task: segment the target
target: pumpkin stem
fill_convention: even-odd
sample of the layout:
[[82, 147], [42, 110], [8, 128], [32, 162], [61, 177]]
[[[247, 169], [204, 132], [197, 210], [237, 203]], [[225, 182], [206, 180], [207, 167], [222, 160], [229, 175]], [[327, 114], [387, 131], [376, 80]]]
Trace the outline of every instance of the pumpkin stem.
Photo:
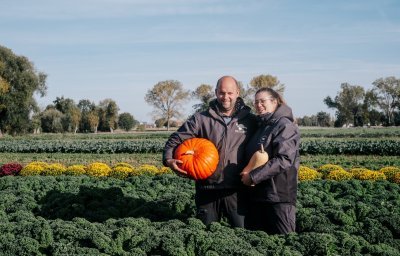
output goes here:
[[263, 144], [260, 144], [261, 148], [260, 152], [262, 153], [265, 152], [264, 149]]
[[194, 151], [190, 150], [187, 151], [183, 154], [188, 155], [194, 155]]

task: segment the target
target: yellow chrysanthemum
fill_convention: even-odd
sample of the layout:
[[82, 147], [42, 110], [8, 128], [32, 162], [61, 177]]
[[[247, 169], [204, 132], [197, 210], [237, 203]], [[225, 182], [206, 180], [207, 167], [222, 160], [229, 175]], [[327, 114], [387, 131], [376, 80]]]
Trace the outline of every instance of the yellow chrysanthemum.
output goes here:
[[172, 171], [171, 168], [163, 166], [163, 168], [162, 166], [159, 170], [159, 174], [170, 174], [174, 172]]
[[298, 177], [299, 181], [303, 181], [312, 180], [321, 179], [322, 175], [322, 174], [313, 169], [312, 169], [308, 167], [304, 166], [301, 165], [299, 168]]
[[35, 161], [28, 164], [29, 165], [36, 165], [41, 166], [45, 168], [47, 168], [49, 164], [45, 162], [41, 161]]
[[19, 174], [19, 175], [24, 176], [36, 175], [40, 175], [42, 174], [44, 170], [48, 168], [48, 164], [44, 162], [35, 161], [28, 164], [24, 167], [22, 169]]
[[326, 164], [317, 168], [317, 171], [321, 173], [323, 178], [326, 178], [331, 171], [335, 170], [339, 170], [346, 171], [341, 166], [333, 164]]
[[399, 172], [395, 173], [395, 174], [393, 178], [393, 182], [399, 184], [400, 184], [400, 172]]
[[72, 175], [74, 176], [86, 174], [86, 168], [88, 168], [84, 165], [78, 164], [76, 165], [74, 165], [68, 166], [65, 172], [66, 175]]
[[344, 170], [337, 169], [335, 170], [330, 171], [326, 178], [326, 179], [338, 181], [347, 180], [349, 180], [353, 178], [353, 174]]
[[152, 165], [145, 164], [140, 166], [135, 170], [135, 173], [142, 174], [146, 174], [155, 175], [159, 173], [159, 169], [156, 166]]
[[64, 165], [57, 163], [53, 164], [50, 164], [42, 173], [42, 175], [47, 175], [56, 176], [64, 174], [66, 170], [66, 167]]
[[360, 179], [360, 176], [362, 173], [372, 171], [366, 168], [353, 168], [348, 171], [353, 175], [353, 177], [356, 179]]
[[134, 169], [133, 167], [121, 166], [116, 166], [115, 168], [114, 166], [109, 175], [111, 177], [122, 179], [127, 178], [133, 171], [134, 173]]
[[98, 177], [108, 176], [111, 171], [111, 169], [107, 164], [103, 163], [96, 162], [88, 165], [87, 168], [86, 173], [91, 176]]
[[116, 164], [112, 167], [114, 168], [119, 167], [125, 167], [133, 169], [135, 168], [133, 166], [129, 164], [124, 162], [121, 162]]
[[382, 172], [376, 171], [366, 170], [368, 171], [365, 171], [360, 174], [359, 173], [358, 179], [363, 180], [369, 180], [373, 181], [380, 180], [385, 180], [386, 178], [386, 177]]
[[395, 182], [394, 179], [396, 174], [399, 173], [400, 173], [400, 168], [392, 166], [387, 166], [389, 167], [384, 167], [379, 170], [381, 172], [386, 176], [387, 180], [392, 181], [390, 182]]

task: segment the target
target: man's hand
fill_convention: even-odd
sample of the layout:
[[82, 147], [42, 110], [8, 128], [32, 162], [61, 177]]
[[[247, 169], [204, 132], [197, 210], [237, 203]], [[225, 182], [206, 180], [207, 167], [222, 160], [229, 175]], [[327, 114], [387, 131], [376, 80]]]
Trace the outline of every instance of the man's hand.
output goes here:
[[255, 186], [255, 185], [252, 180], [250, 174], [249, 176], [249, 172], [242, 172], [240, 173], [241, 177], [241, 180], [244, 185], [251, 186]]
[[183, 176], [187, 177], [187, 172], [180, 168], [179, 168], [178, 164], [184, 163], [180, 160], [174, 159], [168, 159], [167, 158], [166, 163], [170, 169], [171, 168], [178, 176]]

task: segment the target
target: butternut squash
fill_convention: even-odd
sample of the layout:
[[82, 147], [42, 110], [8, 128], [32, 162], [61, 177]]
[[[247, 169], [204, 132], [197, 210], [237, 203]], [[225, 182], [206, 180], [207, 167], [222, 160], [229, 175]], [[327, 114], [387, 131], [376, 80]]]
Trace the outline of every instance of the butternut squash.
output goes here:
[[243, 169], [242, 173], [248, 173], [254, 169], [261, 166], [265, 164], [269, 159], [268, 153], [265, 151], [264, 150], [263, 144], [260, 144], [260, 150], [259, 150], [254, 153], [246, 167]]

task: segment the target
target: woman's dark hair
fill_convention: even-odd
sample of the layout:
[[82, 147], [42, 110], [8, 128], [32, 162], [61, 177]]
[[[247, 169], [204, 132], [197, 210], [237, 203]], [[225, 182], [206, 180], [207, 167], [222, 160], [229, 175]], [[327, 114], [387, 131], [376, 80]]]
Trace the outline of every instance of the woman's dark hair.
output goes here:
[[268, 87], [262, 87], [256, 91], [255, 95], [259, 94], [257, 93], [265, 92], [271, 95], [271, 97], [277, 100], [279, 106], [283, 104], [286, 104], [285, 100], [283, 98], [280, 93], [279, 93], [273, 89]]

